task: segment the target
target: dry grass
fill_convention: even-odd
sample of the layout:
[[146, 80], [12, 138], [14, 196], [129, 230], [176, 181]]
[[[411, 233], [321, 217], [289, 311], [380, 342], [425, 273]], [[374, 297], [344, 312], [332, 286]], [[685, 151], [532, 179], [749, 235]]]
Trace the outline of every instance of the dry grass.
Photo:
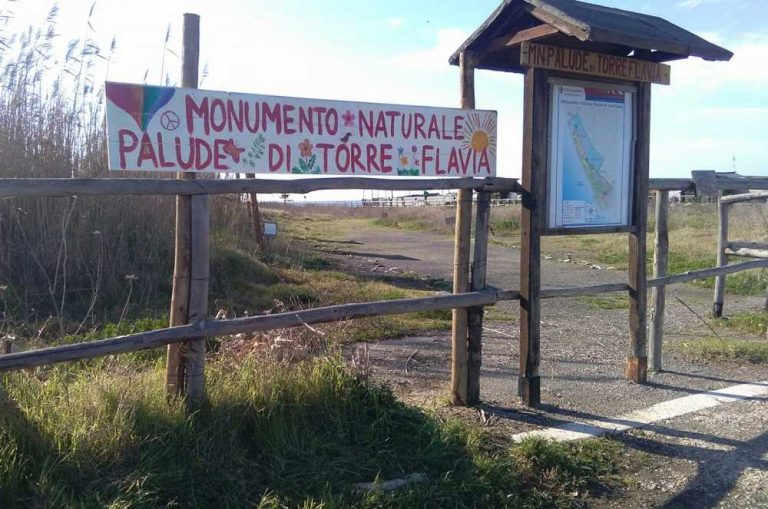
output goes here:
[[[12, 330], [33, 335], [41, 323], [61, 334], [83, 330], [125, 315], [142, 315], [167, 307], [171, 283], [173, 243], [174, 201], [172, 197], [132, 197], [44, 199], [5, 199], [0, 204], [0, 334]], [[16, 35], [0, 34], [0, 166], [0, 178], [37, 177], [107, 177], [106, 143], [104, 131], [104, 108], [103, 77], [94, 75], [99, 63], [108, 62], [116, 44], [102, 50], [92, 39], [92, 28], [88, 28], [82, 40], [71, 41], [63, 58], [52, 53], [58, 10], [54, 7], [42, 26]], [[212, 202], [212, 233], [216, 242], [253, 252], [247, 208], [237, 200], [217, 196]], [[63, 60], [63, 73], [56, 68], [56, 60]]]

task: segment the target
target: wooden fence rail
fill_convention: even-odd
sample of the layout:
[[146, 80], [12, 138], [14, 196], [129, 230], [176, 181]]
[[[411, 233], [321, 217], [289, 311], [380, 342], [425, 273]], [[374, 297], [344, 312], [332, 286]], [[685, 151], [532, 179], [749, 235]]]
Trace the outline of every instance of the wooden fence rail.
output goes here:
[[410, 191], [468, 189], [477, 191], [498, 192], [519, 191], [517, 180], [497, 177], [475, 178], [415, 178], [405, 179], [362, 177], [335, 177], [331, 178], [285, 179], [234, 179], [182, 180], [147, 178], [46, 178], [0, 179], [0, 198], [11, 197], [59, 197], [93, 195], [187, 195], [265, 193], [269, 194], [280, 193], [305, 194], [312, 191], [357, 189], [395, 191]]
[[[418, 178], [402, 179], [367, 177], [332, 177], [328, 178], [288, 179], [211, 179], [195, 181], [154, 178], [0, 178], [0, 198], [13, 197], [66, 197], [74, 195], [86, 196], [137, 195], [191, 195], [257, 193], [288, 193], [301, 194], [320, 190], [359, 189], [389, 191], [411, 191], [434, 190], [471, 189], [480, 192], [521, 192], [517, 179], [497, 177], [475, 178]], [[653, 190], [694, 190], [692, 179], [650, 179], [649, 188]]]
[[719, 267], [690, 271], [675, 275], [650, 279], [647, 283], [649, 287], [656, 287], [665, 285], [676, 284], [692, 281], [698, 279], [721, 276], [748, 270], [768, 267], [768, 260], [755, 260], [751, 261]]
[[731, 204], [736, 203], [757, 201], [761, 201], [765, 202], [768, 198], [768, 191], [754, 191], [756, 192], [738, 194], [723, 196], [720, 199], [721, 202]]
[[346, 319], [429, 311], [454, 308], [465, 308], [490, 305], [504, 299], [516, 297], [516, 292], [500, 292], [490, 289], [484, 291], [385, 301], [336, 305], [282, 313], [227, 320], [201, 320], [196, 323], [88, 342], [37, 349], [0, 356], [0, 371], [85, 359], [152, 348], [194, 339], [301, 326], [310, 324], [334, 322]]

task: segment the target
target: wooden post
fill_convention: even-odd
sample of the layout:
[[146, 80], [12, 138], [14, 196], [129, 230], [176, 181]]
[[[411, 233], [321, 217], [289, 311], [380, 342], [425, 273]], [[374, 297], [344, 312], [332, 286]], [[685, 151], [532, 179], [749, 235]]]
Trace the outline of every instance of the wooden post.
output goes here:
[[[667, 273], [668, 251], [668, 222], [669, 192], [664, 190], [657, 190], [655, 208], [655, 242], [653, 272], [653, 278], [665, 277]], [[652, 315], [652, 325], [650, 333], [649, 362], [652, 370], [656, 372], [662, 372], [662, 360], [665, 304], [665, 293], [666, 287], [662, 285], [652, 289], [652, 300], [653, 304]]]
[[635, 139], [633, 193], [630, 222], [632, 229], [629, 234], [629, 314], [630, 346], [626, 369], [626, 379], [637, 383], [645, 383], [647, 379], [647, 330], [647, 288], [646, 251], [650, 141], [651, 88], [650, 83], [637, 83], [635, 130]]
[[[469, 289], [469, 259], [471, 227], [472, 190], [460, 190], [457, 199], [457, 208], [455, 224], [455, 243], [453, 281], [453, 294], [466, 293]], [[468, 401], [468, 343], [467, 339], [468, 329], [467, 310], [454, 308], [452, 312], [452, 365], [451, 386], [452, 404], [457, 405], [466, 405]]]
[[528, 68], [525, 74], [524, 97], [524, 118], [522, 180], [521, 245], [520, 280], [520, 326], [519, 349], [520, 361], [518, 383], [518, 395], [527, 406], [535, 406], [541, 403], [539, 370], [540, 354], [540, 234], [542, 226], [542, 215], [545, 205], [545, 184], [548, 144], [549, 87], [546, 72], [537, 68]]
[[[469, 269], [471, 226], [472, 190], [462, 190], [458, 192], [456, 208], [454, 266], [453, 277], [453, 293], [463, 293], [469, 291]], [[453, 405], [466, 405], [468, 401], [468, 314], [466, 309], [452, 309], [452, 356], [451, 397]], [[460, 77], [461, 107], [467, 109], [473, 109], [475, 105], [474, 78], [474, 71], [472, 55], [464, 52], [460, 56]]]
[[[491, 193], [487, 192], [479, 192], [477, 195], [475, 229], [474, 252], [472, 265], [471, 286], [471, 291], [481, 291], [486, 285], [488, 243], [490, 215]], [[482, 353], [482, 332], [484, 309], [480, 307], [468, 308], [468, 404], [476, 404], [480, 402], [480, 376]]]
[[[250, 199], [249, 208], [250, 216], [254, 233], [254, 239], [256, 246], [259, 251], [263, 250], [266, 244], [264, 235], [261, 215], [258, 202], [258, 194], [253, 192], [248, 194]], [[256, 174], [246, 174], [246, 178], [252, 179], [256, 178]]]
[[[729, 204], [722, 201], [722, 193], [718, 193], [718, 230], [717, 253], [717, 267], [722, 267], [728, 265], [728, 259], [726, 253], [726, 249], [728, 245], [729, 215]], [[723, 313], [726, 277], [726, 275], [716, 276], [714, 293], [713, 314], [714, 317], [721, 317]]]
[[[209, 266], [209, 195], [193, 195], [191, 199], [191, 271], [190, 298], [188, 323], [192, 324], [205, 320], [208, 314]], [[205, 381], [204, 377], [205, 357], [205, 338], [190, 341], [186, 343], [184, 362], [185, 363], [184, 376], [185, 398], [188, 408], [193, 408], [205, 398]]]
[[[175, 258], [171, 307], [170, 326], [177, 326], [204, 319], [207, 312], [208, 270], [209, 261], [208, 246], [209, 211], [207, 195], [176, 196], [176, 221]], [[205, 353], [204, 338], [168, 346], [166, 370], [166, 390], [170, 396], [185, 396], [188, 407], [204, 398], [204, 359]], [[199, 39], [199, 15], [185, 13], [182, 61], [182, 86], [186, 88], [198, 88]], [[194, 174], [180, 172], [176, 177], [186, 180], [195, 180]]]

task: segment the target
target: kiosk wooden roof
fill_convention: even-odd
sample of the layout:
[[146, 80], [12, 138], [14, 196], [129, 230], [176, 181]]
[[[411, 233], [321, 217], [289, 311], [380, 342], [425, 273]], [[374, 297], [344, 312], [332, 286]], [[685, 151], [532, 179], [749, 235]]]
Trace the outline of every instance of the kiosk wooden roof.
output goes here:
[[619, 56], [641, 56], [645, 60], [663, 62], [695, 56], [707, 60], [729, 60], [733, 53], [659, 17], [572, 0], [505, 0], [490, 16], [450, 58], [451, 65], [459, 65], [459, 56], [463, 51], [475, 54], [474, 68], [516, 72], [525, 72], [520, 63], [520, 44], [527, 41], [581, 49]]

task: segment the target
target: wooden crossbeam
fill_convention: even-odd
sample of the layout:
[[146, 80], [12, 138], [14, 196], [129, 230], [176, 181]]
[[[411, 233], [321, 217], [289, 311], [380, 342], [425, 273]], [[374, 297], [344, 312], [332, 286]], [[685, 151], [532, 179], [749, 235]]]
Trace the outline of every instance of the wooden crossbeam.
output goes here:
[[511, 36], [504, 36], [494, 39], [488, 46], [487, 52], [492, 52], [504, 50], [518, 45], [523, 42], [536, 40], [559, 33], [559, 29], [547, 24], [542, 24], [531, 28], [521, 30]]

